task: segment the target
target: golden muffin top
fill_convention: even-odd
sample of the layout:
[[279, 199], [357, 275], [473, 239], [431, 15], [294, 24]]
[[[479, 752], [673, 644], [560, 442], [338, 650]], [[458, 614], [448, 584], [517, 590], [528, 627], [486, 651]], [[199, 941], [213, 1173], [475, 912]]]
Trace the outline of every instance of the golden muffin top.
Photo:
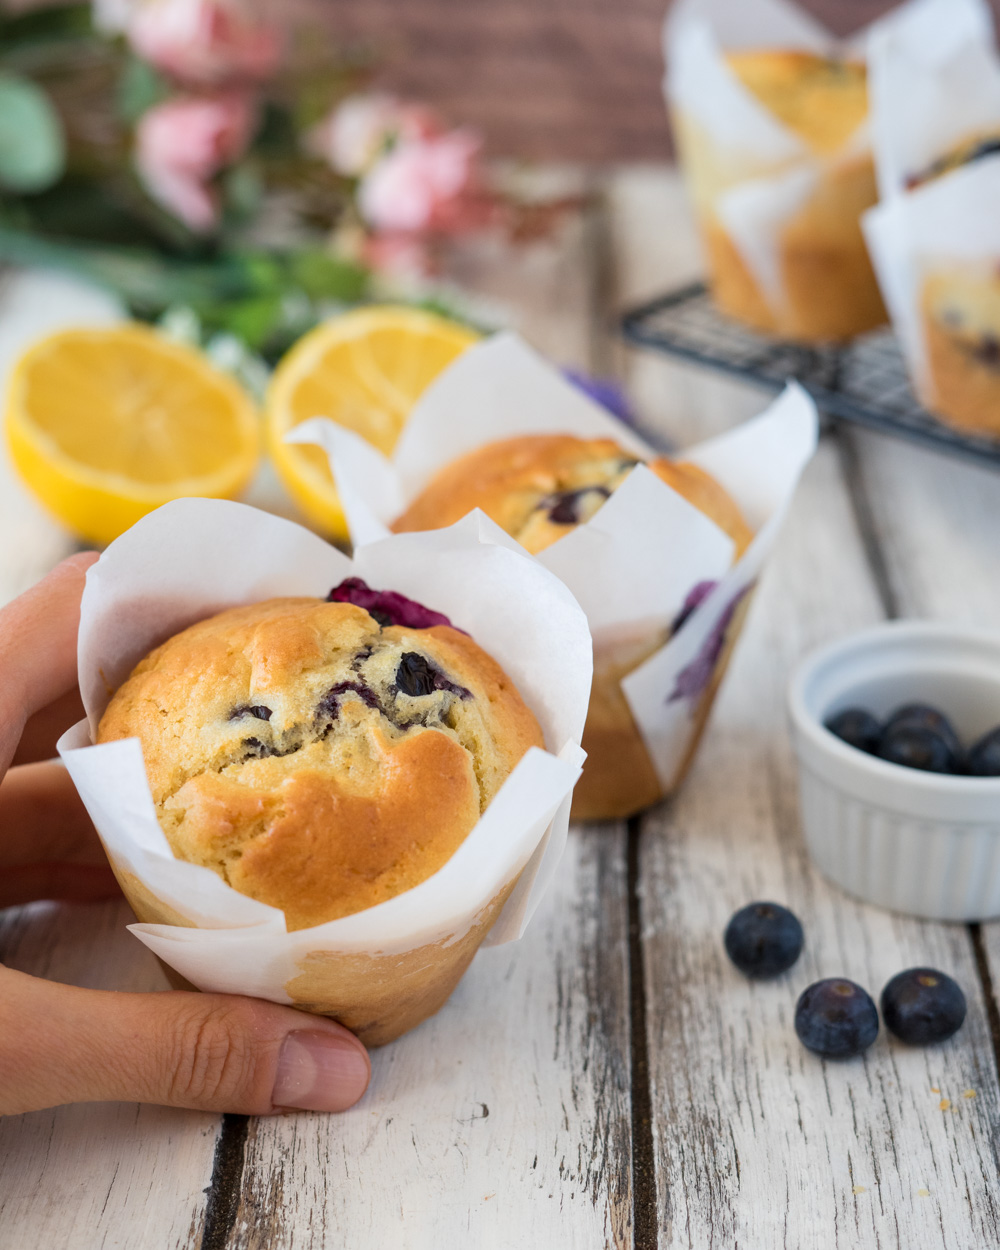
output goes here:
[[502, 668], [467, 635], [446, 623], [420, 628], [399, 621], [447, 618], [395, 610], [399, 604], [421, 607], [393, 593], [378, 595], [353, 579], [330, 593], [355, 603], [288, 597], [230, 609], [181, 631], [143, 659], [113, 697], [99, 725], [98, 742], [138, 737], [158, 818], [176, 856], [212, 869], [238, 891], [283, 910], [289, 930], [313, 926], [378, 904], [425, 880], [453, 855], [527, 748], [544, 743], [539, 724]]
[[[478, 507], [534, 555], [543, 550], [578, 525], [590, 519], [637, 464], [639, 460], [610, 439], [582, 439], [562, 434], [523, 436], [484, 445], [444, 467], [392, 525], [396, 532], [435, 529], [453, 524], [472, 509]], [[738, 557], [748, 545], [753, 535], [730, 496], [708, 473], [693, 464], [660, 458], [649, 463], [648, 468], [710, 518], [734, 540]]]
[[794, 132], [817, 154], [829, 154], [837, 151], [848, 141], [867, 116], [868, 108], [866, 66], [860, 61], [824, 57], [807, 51], [784, 49], [760, 49], [731, 52], [726, 55], [727, 63], [738, 79], [765, 107]]

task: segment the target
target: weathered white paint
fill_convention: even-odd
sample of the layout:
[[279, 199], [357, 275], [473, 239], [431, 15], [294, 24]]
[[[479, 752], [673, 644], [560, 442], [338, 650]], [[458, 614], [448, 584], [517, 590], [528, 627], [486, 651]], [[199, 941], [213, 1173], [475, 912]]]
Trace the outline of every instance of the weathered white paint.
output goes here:
[[249, 1139], [243, 1197], [228, 1247], [310, 1250], [348, 1246], [429, 1250], [456, 1245], [492, 1250], [534, 1246], [589, 1249], [629, 1246], [630, 1186], [625, 878], [622, 833], [610, 827], [572, 836], [557, 882], [521, 942], [481, 952], [445, 1008], [411, 1034], [373, 1054], [373, 1084], [360, 1106], [340, 1116], [300, 1115], [255, 1122]]
[[[784, 690], [791, 666], [804, 649], [880, 618], [883, 609], [865, 556], [836, 447], [826, 443], [810, 467], [759, 595], [696, 767], [679, 798], [644, 822], [641, 872], [649, 1039], [661, 1247], [904, 1247], [908, 1250], [996, 1244], [999, 1196], [994, 1128], [999, 1110], [996, 1070], [970, 936], [965, 927], [920, 923], [856, 903], [822, 880], [807, 861], [799, 829], [794, 765], [785, 727]], [[937, 1049], [910, 1049], [881, 1034], [863, 1061], [823, 1062], [800, 1047], [791, 1026], [796, 998], [807, 983], [822, 976], [848, 975], [877, 995], [892, 973], [918, 962], [939, 966], [955, 975], [969, 996], [970, 1015], [961, 1035]], [[773, 983], [752, 984], [728, 963], [720, 938], [735, 908], [762, 896], [788, 903], [804, 921], [808, 945], [797, 967]], [[631, 241], [677, 228], [661, 208], [677, 190], [663, 183], [658, 220], [639, 231], [634, 223], [646, 210], [633, 202]], [[881, 504], [898, 516], [896, 495], [883, 486]], [[956, 601], [962, 602], [964, 578], [949, 582]], [[886, 442], [887, 460], [904, 450]], [[938, 550], [935, 566], [948, 562], [948, 551]]]

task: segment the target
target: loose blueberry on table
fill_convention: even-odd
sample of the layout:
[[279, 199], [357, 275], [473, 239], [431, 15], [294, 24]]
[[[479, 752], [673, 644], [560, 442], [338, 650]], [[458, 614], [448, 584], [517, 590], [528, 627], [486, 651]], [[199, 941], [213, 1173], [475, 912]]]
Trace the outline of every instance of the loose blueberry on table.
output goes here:
[[828, 1058], [847, 1058], [862, 1054], [875, 1040], [879, 1028], [878, 1013], [874, 1002], [865, 990], [852, 981], [842, 978], [830, 978], [813, 983], [801, 995], [796, 1006], [794, 1026], [800, 1041], [811, 1051]]
[[777, 976], [791, 967], [800, 955], [804, 940], [803, 929], [797, 917], [787, 908], [773, 902], [754, 902], [737, 911], [728, 922], [724, 937], [725, 948], [734, 965], [749, 978], [767, 978]]
[[912, 1045], [927, 1045], [944, 1041], [958, 1031], [965, 1018], [967, 1007], [963, 991], [952, 978], [934, 969], [914, 968], [899, 973], [886, 984], [881, 996], [881, 1011], [887, 1028], [901, 1040]]

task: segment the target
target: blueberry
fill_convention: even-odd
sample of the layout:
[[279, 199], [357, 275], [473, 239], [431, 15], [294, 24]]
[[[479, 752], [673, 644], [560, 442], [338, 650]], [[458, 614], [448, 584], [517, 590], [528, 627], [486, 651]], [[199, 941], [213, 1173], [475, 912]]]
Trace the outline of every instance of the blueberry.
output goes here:
[[266, 706], [260, 705], [252, 705], [244, 704], [234, 707], [229, 716], [229, 720], [239, 719], [246, 715], [251, 715], [261, 720], [268, 721], [272, 714], [272, 710]]
[[603, 499], [610, 498], [610, 490], [600, 485], [594, 485], [571, 491], [558, 492], [545, 498], [540, 506], [547, 507], [550, 520], [554, 523], [564, 525], [573, 525], [580, 522], [579, 501], [589, 493], [596, 493]]
[[940, 773], [952, 773], [960, 771], [960, 760], [951, 749], [947, 741], [932, 730], [914, 725], [904, 726], [891, 731], [887, 729], [883, 737], [879, 754], [885, 760], [909, 768]]
[[950, 1037], [961, 1027], [966, 1015], [967, 1006], [963, 991], [953, 979], [945, 974], [930, 968], [914, 968], [899, 973], [886, 984], [881, 996], [881, 1010], [887, 1028], [903, 1041], [912, 1045], [925, 1045], [940, 1042]]
[[929, 705], [916, 703], [902, 706], [892, 713], [886, 722], [883, 732], [887, 733], [903, 728], [917, 728], [929, 730], [941, 737], [956, 757], [962, 757], [962, 748], [959, 739], [948, 718], [939, 711]]
[[429, 628], [439, 625], [449, 626], [456, 629], [448, 617], [394, 591], [375, 591], [359, 578], [347, 578], [331, 590], [326, 598], [328, 602], [347, 602], [362, 607], [383, 627], [395, 625], [418, 629]]
[[802, 927], [796, 916], [786, 908], [773, 902], [754, 902], [737, 911], [730, 920], [725, 931], [724, 942], [727, 953], [738, 969], [750, 978], [765, 978], [776, 976], [791, 967], [800, 956], [804, 939]]
[[1000, 726], [990, 731], [978, 740], [970, 749], [966, 758], [966, 771], [972, 775], [984, 777], [1000, 776]]
[[319, 702], [316, 709], [317, 720], [333, 721], [337, 719], [342, 698], [345, 693], [352, 692], [367, 706], [381, 711], [377, 694], [365, 682], [360, 681], [342, 681], [332, 686]]
[[879, 1025], [875, 1003], [864, 989], [853, 982], [842, 978], [830, 978], [813, 983], [801, 994], [796, 1007], [794, 1025], [800, 1041], [809, 1049], [825, 1057], [843, 1058], [859, 1055], [870, 1046], [877, 1036]]
[[837, 713], [825, 722], [825, 726], [829, 731], [849, 745], [871, 754], [878, 754], [882, 738], [882, 726], [873, 714], [862, 708], [850, 707]]
[[404, 652], [400, 658], [395, 677], [397, 691], [412, 697], [422, 697], [437, 691], [444, 691], [454, 694], [463, 699], [471, 698], [471, 692], [449, 680], [443, 672], [423, 656], [415, 652]]

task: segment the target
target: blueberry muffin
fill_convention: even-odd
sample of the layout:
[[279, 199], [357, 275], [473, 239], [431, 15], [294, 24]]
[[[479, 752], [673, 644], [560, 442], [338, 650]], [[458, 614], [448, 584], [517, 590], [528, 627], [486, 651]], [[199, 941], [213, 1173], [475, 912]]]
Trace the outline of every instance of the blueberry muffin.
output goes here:
[[[442, 469], [392, 526], [396, 530], [433, 529], [452, 524], [477, 506], [535, 555], [592, 517], [639, 461], [610, 439], [582, 439], [567, 435], [524, 436], [480, 447]], [[632, 635], [595, 640], [594, 678], [582, 744], [589, 755], [573, 798], [573, 817], [581, 820], [618, 818], [643, 809], [662, 796], [662, 787], [620, 685], [622, 679], [670, 639], [670, 626], [652, 630], [645, 622]], [[732, 498], [710, 475], [696, 465], [659, 458], [649, 463], [649, 469], [727, 532], [734, 542], [734, 560], [743, 554], [753, 535]]]
[[373, 591], [354, 578], [331, 592], [330, 600], [286, 597], [226, 610], [175, 635], [142, 660], [111, 700], [99, 726], [98, 743], [134, 736], [140, 740], [157, 817], [176, 856], [214, 870], [236, 890], [284, 911], [288, 930], [308, 928], [376, 905], [426, 880], [454, 854], [528, 747], [544, 745], [540, 726], [499, 664], [447, 619], [395, 594]]
[[674, 117], [681, 157], [692, 186], [708, 254], [713, 296], [722, 311], [755, 329], [805, 341], [840, 340], [883, 323], [886, 315], [860, 226], [861, 214], [878, 201], [874, 168], [870, 152], [850, 152], [850, 140], [860, 130], [868, 111], [866, 69], [863, 63], [789, 49], [760, 49], [728, 53], [725, 61], [734, 75], [762, 106], [804, 143], [820, 171], [816, 185], [800, 209], [782, 227], [778, 242], [778, 261], [784, 299], [781, 308], [774, 308], [716, 213], [718, 196], [752, 177], [782, 173], [781, 168], [747, 171], [738, 144], [728, 147], [681, 113]]
[[[956, 265], [931, 267], [923, 280], [919, 298], [926, 350], [929, 387], [927, 402], [945, 421], [972, 432], [1000, 435], [1000, 257], [993, 266]], [[919, 188], [968, 165], [1000, 155], [1000, 133], [983, 133], [969, 137], [908, 180], [908, 188]]]
[[[397, 532], [435, 529], [453, 524], [477, 506], [534, 555], [592, 517], [640, 461], [610, 439], [581, 439], [567, 434], [524, 436], [484, 445], [444, 467], [391, 526]], [[733, 539], [739, 556], [753, 536], [732, 500], [717, 482], [696, 465], [659, 458], [647, 465], [659, 477], [708, 516]]]

